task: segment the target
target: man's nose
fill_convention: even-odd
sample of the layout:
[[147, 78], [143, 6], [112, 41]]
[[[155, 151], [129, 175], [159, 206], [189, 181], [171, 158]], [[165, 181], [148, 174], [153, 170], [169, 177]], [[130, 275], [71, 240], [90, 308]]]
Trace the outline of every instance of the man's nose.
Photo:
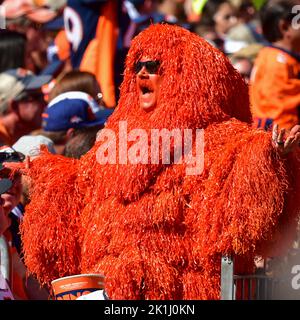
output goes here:
[[149, 75], [148, 71], [144, 65], [138, 73], [138, 76], [142, 78], [148, 77]]

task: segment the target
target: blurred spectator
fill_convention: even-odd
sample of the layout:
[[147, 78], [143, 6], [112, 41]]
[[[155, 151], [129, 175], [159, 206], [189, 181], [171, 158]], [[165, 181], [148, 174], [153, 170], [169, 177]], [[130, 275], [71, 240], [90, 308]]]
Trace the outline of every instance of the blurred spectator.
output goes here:
[[[6, 193], [1, 196], [4, 201], [3, 208], [7, 215], [15, 208], [20, 201], [22, 192], [21, 174], [17, 172], [13, 173], [7, 168], [3, 168], [0, 172], [0, 178], [10, 178], [13, 183], [11, 188]], [[9, 162], [22, 162], [25, 158], [24, 154], [18, 152], [11, 147], [5, 145], [0, 148], [0, 163]]]
[[54, 77], [59, 76], [60, 73], [66, 72], [65, 70], [69, 69], [69, 65], [65, 62], [60, 59], [58, 55], [58, 51], [59, 49], [56, 43], [56, 39], [58, 38], [60, 34], [64, 32], [64, 25], [63, 16], [59, 16], [54, 19], [44, 24], [41, 29], [42, 29], [45, 35], [45, 40], [48, 46], [46, 51], [47, 57], [47, 64], [45, 68], [40, 72], [40, 75], [44, 75], [46, 74], [51, 75]]
[[[8, 229], [11, 223], [11, 222], [8, 217], [8, 216], [5, 212], [3, 207], [4, 203], [4, 201], [1, 196], [0, 199], [0, 236], [2, 236], [4, 232]], [[12, 187], [12, 183], [11, 180], [2, 178], [4, 179], [0, 179], [0, 195], [4, 194], [6, 192]], [[3, 167], [1, 164], [1, 169], [2, 171]]]
[[234, 67], [236, 68], [243, 77], [246, 82], [249, 83], [250, 81], [251, 72], [253, 67], [254, 62], [259, 52], [263, 46], [259, 44], [253, 44], [239, 50], [233, 54], [229, 56], [229, 58]]
[[1, 73], [9, 69], [22, 68], [25, 66], [26, 37], [24, 35], [18, 32], [14, 31], [0, 29], [0, 73]]
[[41, 149], [40, 151], [41, 146], [45, 146], [50, 153], [55, 154], [54, 144], [52, 140], [47, 137], [40, 135], [24, 135], [11, 147], [15, 150], [20, 153], [24, 154], [24, 156], [29, 156], [27, 157], [33, 158], [37, 157], [40, 153]]
[[[22, 251], [21, 240], [19, 232], [19, 225], [23, 217], [25, 210], [25, 206], [29, 203], [28, 184], [27, 177], [24, 175], [21, 176], [16, 172], [13, 177], [13, 185], [9, 192], [3, 194], [4, 204], [4, 209], [11, 220], [10, 230], [12, 235], [12, 245], [16, 248], [19, 255], [22, 256]], [[50, 153], [55, 153], [53, 142], [49, 138], [41, 136], [31, 136], [27, 135], [20, 138], [12, 147], [4, 146], [0, 148], [0, 162], [23, 162], [26, 156], [30, 157], [31, 159], [39, 156], [41, 145], [45, 146]], [[11, 171], [6, 168], [0, 173], [1, 177], [11, 178]]]
[[[25, 204], [22, 201], [23, 182], [21, 174], [18, 172], [12, 172], [10, 168], [4, 167], [0, 172], [0, 182], [4, 179], [10, 179], [12, 183], [9, 189], [3, 192], [1, 196], [3, 200], [3, 208], [6, 219], [6, 223], [7, 227], [3, 234], [9, 246], [9, 256], [11, 267], [11, 278], [10, 280], [11, 288], [14, 298], [20, 300], [48, 299], [48, 292], [45, 290], [40, 288], [36, 280], [30, 276], [27, 277], [26, 272], [26, 268], [22, 260], [22, 245], [19, 230], [20, 223], [23, 217]], [[25, 155], [8, 146], [2, 146], [0, 149], [0, 163], [15, 162], [21, 162], [25, 159]]]
[[51, 76], [36, 76], [24, 69], [12, 69], [0, 74], [0, 107], [2, 114], [0, 118], [0, 142], [10, 145], [17, 141], [20, 137], [29, 133], [34, 130], [40, 128], [42, 120], [41, 116], [45, 107], [44, 97], [42, 91], [42, 86], [50, 81]]
[[44, 31], [39, 27], [37, 27], [35, 23], [30, 23], [25, 30], [27, 39], [27, 55], [26, 68], [37, 74], [39, 74], [47, 65], [47, 49], [49, 45], [47, 38]]
[[[95, 105], [95, 111], [98, 107], [101, 114], [100, 116], [105, 119], [112, 113], [113, 109], [107, 109], [104, 105], [102, 98], [102, 94], [95, 76], [88, 72], [83, 72], [76, 69], [65, 74], [56, 84], [50, 93], [49, 98], [50, 102], [57, 97], [64, 93], [66, 93], [65, 97], [72, 99], [73, 95], [72, 92], [77, 91], [88, 94]], [[55, 130], [51, 132], [42, 132], [42, 134], [46, 135], [54, 141], [57, 152], [68, 156], [78, 158], [89, 150], [94, 144], [97, 132], [103, 127], [98, 125], [91, 127], [92, 126], [78, 128], [73, 130], [71, 125], [66, 128], [72, 130]], [[82, 97], [86, 98], [86, 96], [78, 94]], [[68, 103], [65, 107], [69, 107]], [[72, 113], [70, 117], [74, 116]], [[103, 124], [105, 122], [101, 120]]]
[[227, 0], [208, 0], [203, 9], [201, 18], [199, 26], [194, 30], [203, 37], [213, 45], [221, 50], [221, 51], [226, 52], [225, 47], [225, 43], [227, 36], [227, 34], [232, 27], [236, 25], [238, 21], [235, 7]]
[[[12, 186], [12, 182], [8, 179], [1, 179], [0, 182], [0, 238], [1, 244], [0, 248], [1, 252], [1, 259], [7, 253], [9, 257], [9, 252], [5, 252], [8, 248], [7, 241], [3, 234], [8, 228], [10, 224], [10, 220], [5, 213], [3, 207], [4, 202], [1, 195], [9, 190]], [[5, 270], [5, 262], [1, 261], [0, 276], [0, 300], [15, 300], [12, 291], [11, 291], [9, 275], [10, 270]], [[9, 269], [9, 261], [7, 261], [6, 267]], [[0, 170], [3, 168], [1, 164]]]
[[[13, 218], [15, 216], [11, 213], [12, 209], [16, 207], [21, 198], [22, 191], [21, 174], [17, 172], [14, 173], [9, 169], [5, 167], [0, 172], [0, 179], [10, 179], [12, 183], [11, 187], [4, 193], [0, 196], [3, 200], [3, 209], [7, 219], [7, 223], [8, 227], [4, 233], [4, 235], [9, 247], [9, 256], [11, 267], [11, 280], [10, 278], [11, 289], [15, 299], [27, 300], [28, 296], [26, 292], [26, 286], [25, 282], [26, 278], [26, 269], [20, 258], [19, 253], [21, 249], [21, 243], [19, 235], [17, 233], [19, 221], [15, 226]], [[20, 162], [25, 158], [24, 155], [18, 153], [8, 146], [2, 146], [0, 149], [0, 163], [13, 161]], [[17, 230], [14, 229], [16, 226]]]
[[280, 128], [290, 129], [299, 123], [300, 89], [300, 29], [293, 26], [292, 21], [297, 13], [293, 13], [292, 9], [296, 4], [300, 4], [298, 0], [284, 0], [278, 1], [269, 0], [261, 10], [262, 31], [265, 37], [271, 44], [260, 51], [254, 66], [251, 78], [250, 95], [255, 126], [261, 128], [267, 129], [274, 124], [278, 124]]
[[264, 46], [261, 44], [256, 43], [254, 44], [248, 45], [248, 46], [241, 49], [229, 56], [229, 57], [238, 58], [246, 58], [250, 60], [253, 65], [260, 51]]
[[55, 149], [58, 154], [62, 154], [68, 157], [79, 158], [89, 150], [95, 143], [97, 133], [104, 125], [108, 117], [113, 111], [112, 109], [108, 109], [98, 105], [96, 101], [91, 96], [86, 93], [77, 91], [61, 93], [49, 103], [43, 115], [43, 121], [42, 130], [35, 132], [51, 138], [55, 145]]
[[252, 0], [243, 0], [237, 5], [238, 9], [238, 17], [239, 23], [248, 23], [253, 21], [254, 18], [255, 20], [256, 14], [256, 9]]
[[253, 65], [250, 60], [250, 59], [242, 57], [231, 57], [230, 59], [232, 64], [239, 72], [247, 83], [251, 82], [250, 81], [250, 78], [251, 72]]
[[228, 33], [227, 38], [225, 51], [230, 53], [234, 53], [240, 49], [256, 43], [266, 44], [266, 42], [262, 34], [258, 13], [255, 8], [254, 3], [250, 0], [243, 0], [240, 5], [237, 12], [238, 18], [239, 23], [231, 28]]
[[129, 17], [129, 24], [124, 36], [123, 41], [123, 46], [129, 49], [132, 40], [137, 34], [146, 28], [152, 23], [157, 23], [165, 21], [165, 14], [157, 12], [157, 1], [145, 0], [126, 0], [123, 4], [124, 8], [123, 9]]
[[183, 26], [187, 24], [188, 22], [188, 16], [186, 2], [188, 1], [180, 0], [159, 0], [158, 3], [157, 11], [164, 16], [164, 20], [170, 23], [174, 23]]
[[200, 0], [185, 0], [184, 3], [185, 15], [186, 13], [187, 20], [189, 23], [194, 24], [198, 23], [200, 21], [203, 7], [204, 6], [206, 1]]
[[106, 1], [92, 0], [68, 0], [67, 6], [64, 10], [64, 16], [65, 34], [60, 34], [56, 42], [58, 49], [58, 55], [60, 59], [65, 59], [69, 55], [71, 63], [73, 69], [79, 69], [83, 71], [88, 71], [94, 74], [101, 87], [103, 95], [103, 99], [108, 107], [114, 107], [116, 104], [116, 91], [114, 83], [114, 63], [118, 32], [117, 19], [117, 0]]

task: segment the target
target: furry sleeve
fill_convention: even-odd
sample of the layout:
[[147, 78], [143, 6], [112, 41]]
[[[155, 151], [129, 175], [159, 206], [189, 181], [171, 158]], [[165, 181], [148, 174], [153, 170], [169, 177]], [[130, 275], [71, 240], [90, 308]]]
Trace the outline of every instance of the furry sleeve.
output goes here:
[[80, 201], [81, 197], [76, 186], [77, 168], [77, 161], [60, 156], [56, 156], [46, 153], [31, 162], [28, 174], [31, 182], [30, 195], [31, 202], [27, 205], [23, 221], [21, 225], [21, 231], [25, 263], [30, 273], [36, 275], [41, 284], [46, 284], [50, 286], [51, 281], [55, 279], [66, 275], [80, 273], [80, 250], [78, 242], [78, 218], [81, 207]]
[[[299, 160], [295, 159], [291, 160], [281, 158], [274, 146], [271, 139], [271, 134], [261, 131], [253, 130], [247, 125], [234, 120], [224, 123], [210, 126], [205, 131], [205, 171], [192, 192], [189, 211], [186, 218], [188, 233], [192, 236], [193, 250], [194, 257], [206, 256], [218, 253], [234, 253], [240, 255], [250, 255], [259, 251], [264, 251], [264, 247], [269, 240], [274, 240], [274, 236], [280, 228], [279, 223], [288, 220], [295, 225], [295, 217], [299, 209], [299, 201], [289, 202], [291, 197], [295, 198], [295, 193], [299, 188], [291, 174], [299, 176]], [[288, 203], [290, 210], [285, 210]]]

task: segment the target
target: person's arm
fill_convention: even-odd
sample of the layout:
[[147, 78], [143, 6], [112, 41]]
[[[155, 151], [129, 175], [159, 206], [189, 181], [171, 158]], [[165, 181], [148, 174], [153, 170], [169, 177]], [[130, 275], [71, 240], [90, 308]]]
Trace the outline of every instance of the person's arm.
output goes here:
[[[293, 159], [286, 158], [272, 140], [271, 134], [260, 130], [251, 130], [242, 124], [236, 125], [229, 122], [206, 130], [205, 139], [216, 145], [220, 141], [224, 141], [221, 148], [205, 152], [205, 162], [209, 162], [208, 177], [203, 180], [203, 185], [192, 194], [190, 205], [192, 210], [187, 219], [188, 232], [195, 241], [194, 252], [203, 256], [218, 252], [223, 254], [227, 253], [240, 255], [253, 253], [259, 250], [266, 251], [266, 242], [271, 241], [281, 238], [287, 230], [286, 225], [291, 226], [291, 230], [296, 228], [295, 217], [300, 207], [300, 203], [294, 195], [300, 190], [300, 170], [300, 160], [296, 158], [295, 154], [291, 154]], [[300, 136], [297, 132], [297, 144]], [[228, 139], [224, 139], [224, 135], [228, 135]], [[288, 236], [292, 236], [291, 232]]]
[[76, 185], [77, 171], [77, 160], [49, 154], [45, 153], [32, 161], [27, 169], [27, 175], [30, 179], [30, 202], [26, 207], [24, 216], [20, 228], [23, 244], [24, 258], [25, 264], [29, 272], [38, 278], [40, 283], [49, 287], [52, 280], [66, 275], [80, 273], [80, 252], [78, 242], [78, 223], [81, 206], [80, 202], [82, 198]]

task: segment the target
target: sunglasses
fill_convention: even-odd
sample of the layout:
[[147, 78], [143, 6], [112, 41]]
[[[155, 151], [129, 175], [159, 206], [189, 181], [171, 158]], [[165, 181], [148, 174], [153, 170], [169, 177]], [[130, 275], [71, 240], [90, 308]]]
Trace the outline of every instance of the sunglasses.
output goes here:
[[25, 155], [19, 152], [0, 152], [0, 163], [7, 162], [21, 162], [25, 159]]
[[158, 72], [160, 65], [160, 61], [156, 60], [150, 60], [152, 61], [148, 61], [142, 62], [140, 61], [135, 64], [134, 70], [137, 75], [140, 71], [141, 71], [144, 66], [149, 74], [154, 74], [158, 73]]
[[24, 94], [20, 94], [15, 100], [15, 101], [28, 103], [30, 102], [34, 102], [36, 101], [41, 102], [45, 102], [45, 98], [43, 94], [41, 93], [36, 93], [32, 94], [26, 93], [22, 93]]

